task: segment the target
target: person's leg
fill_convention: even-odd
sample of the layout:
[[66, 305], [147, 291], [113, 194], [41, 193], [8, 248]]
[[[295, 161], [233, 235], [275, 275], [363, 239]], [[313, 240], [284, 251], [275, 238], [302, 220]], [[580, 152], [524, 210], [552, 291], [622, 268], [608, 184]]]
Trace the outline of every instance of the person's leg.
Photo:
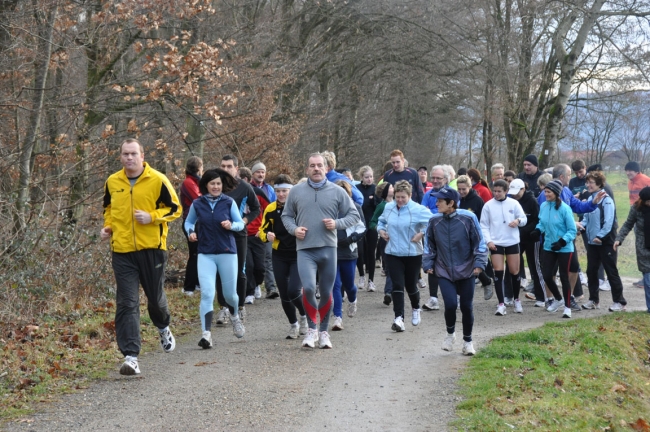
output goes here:
[[[404, 261], [405, 265], [405, 290], [409, 297], [412, 309], [420, 309], [420, 293], [417, 284], [422, 264], [422, 255], [417, 256], [405, 257]], [[436, 286], [436, 295], [438, 290]]]
[[147, 249], [136, 252], [136, 256], [138, 261], [140, 281], [148, 301], [147, 306], [149, 315], [152, 322], [158, 329], [163, 329], [169, 326], [171, 317], [166, 295], [164, 289], [165, 267], [166, 267], [167, 255], [166, 251], [155, 249]]
[[308, 319], [308, 324], [310, 329], [317, 329], [318, 302], [315, 295], [316, 291], [316, 274], [318, 267], [315, 258], [315, 248], [297, 250], [297, 261], [298, 269], [303, 288], [303, 303]]
[[460, 296], [460, 307], [462, 315], [463, 335], [463, 340], [466, 342], [472, 342], [472, 335], [474, 319], [473, 312], [473, 304], [474, 288], [473, 277], [468, 279], [460, 280], [455, 282], [457, 292]]
[[492, 253], [491, 255], [493, 270], [494, 268], [494, 283], [499, 305], [504, 304], [505, 290], [504, 265], [504, 255]]
[[[243, 307], [246, 294], [246, 268], [247, 236], [234, 235], [237, 251], [237, 282], [236, 286], [237, 290], [237, 296], [239, 299], [239, 307]], [[228, 296], [224, 293], [224, 297], [227, 303], [228, 301]]]
[[650, 273], [643, 273], [643, 281], [644, 287], [647, 312], [650, 313]]
[[623, 286], [617, 267], [617, 252], [613, 249], [612, 245], [601, 245], [600, 260], [601, 265], [605, 270], [609, 282], [611, 287], [611, 292], [613, 303], [619, 303], [623, 305], [627, 305], [627, 302], [623, 295]]
[[246, 291], [245, 293], [246, 297], [254, 296], [256, 286], [254, 272], [255, 265], [254, 248], [252, 244], [251, 240], [253, 236], [249, 236], [248, 242], [248, 246], [246, 252], [246, 264], [245, 268], [246, 274]]
[[525, 250], [529, 271], [534, 284], [534, 290], [536, 301], [545, 301], [545, 287], [539, 263], [539, 242], [530, 242], [526, 243], [521, 243], [520, 247]]
[[518, 248], [519, 248], [518, 243], [517, 245], [507, 248], [508, 250], [506, 257], [507, 265], [509, 273], [509, 277], [511, 281], [512, 291], [512, 300], [519, 299], [519, 295], [521, 287], [521, 283], [519, 274], [520, 272], [520, 263], [522, 258]]
[[543, 265], [541, 266], [543, 274], [543, 278], [546, 286], [550, 291], [555, 299], [556, 300], [561, 300], [562, 296], [556, 283], [555, 279], [555, 275], [557, 271], [558, 267], [558, 253], [545, 250], [542, 256], [543, 261]]
[[199, 283], [197, 266], [198, 250], [198, 242], [190, 242], [187, 234], [183, 228], [183, 232], [187, 240], [188, 250], [188, 259], [186, 265], [185, 277], [184, 284], [184, 292], [194, 292]]
[[440, 277], [439, 282], [440, 292], [443, 298], [445, 308], [444, 315], [447, 334], [455, 333], [456, 316], [457, 312], [458, 302], [457, 294], [458, 294], [455, 284], [450, 280]]
[[[368, 276], [368, 280], [374, 282], [375, 268], [375, 252], [377, 248], [378, 234], [376, 230], [367, 230], [365, 237], [364, 251], [366, 271]], [[361, 259], [361, 254], [358, 258]]]
[[289, 266], [289, 275], [288, 294], [291, 301], [298, 311], [299, 315], [304, 318], [306, 315], [302, 298], [302, 286], [298, 269], [297, 263], [296, 261], [292, 261]]
[[116, 339], [119, 349], [124, 356], [138, 356], [141, 348], [140, 329], [139, 286], [139, 266], [133, 255], [138, 252], [124, 253], [118, 253], [112, 252], [112, 265], [116, 282], [116, 304], [115, 323]]
[[340, 274], [341, 270], [340, 266], [340, 262], [337, 262], [337, 266], [335, 280], [332, 292], [333, 304], [333, 308], [332, 312], [335, 317], [342, 318], [342, 282]]
[[264, 264], [265, 268], [264, 283], [267, 296], [271, 293], [277, 291], [277, 288], [273, 269], [272, 262], [272, 242], [264, 243], [265, 253]]
[[273, 256], [272, 261], [275, 278], [283, 310], [291, 325], [298, 321], [297, 320], [295, 308], [288, 292], [289, 280], [290, 263]]
[[571, 306], [571, 295], [572, 287], [569, 276], [570, 272], [570, 265], [573, 254], [573, 252], [569, 252], [563, 253], [559, 252], [555, 254], [558, 256], [559, 270], [560, 281], [561, 281], [565, 307], [570, 308]]
[[[238, 269], [238, 258], [236, 254], [219, 254], [214, 256], [217, 264], [218, 277], [222, 283], [224, 297], [228, 305], [237, 305], [242, 302], [239, 298], [238, 287], [239, 274]], [[236, 318], [239, 314], [239, 308], [233, 307], [231, 311], [232, 316]]]
[[359, 259], [356, 260], [356, 267], [359, 273], [360, 278], [361, 277], [365, 277], [366, 273], [364, 269], [365, 260], [360, 258], [365, 257], [365, 249], [366, 247], [364, 239], [365, 240], [363, 237], [357, 243], [357, 250]]
[[600, 254], [599, 250], [603, 246], [599, 246], [587, 244], [587, 266], [586, 273], [588, 280], [589, 300], [595, 303], [599, 303], [599, 291], [598, 268], [600, 265]]
[[433, 297], [438, 297], [439, 284], [438, 277], [436, 274], [428, 274], [429, 291], [432, 298]]
[[257, 237], [253, 236], [249, 236], [248, 241], [248, 249], [253, 249], [253, 269], [254, 287], [260, 286], [265, 280], [266, 269], [265, 266], [266, 248], [266, 244]]
[[347, 294], [348, 302], [352, 303], [356, 302], [357, 298], [357, 287], [355, 284], [355, 269], [356, 263], [360, 260], [354, 259], [350, 260], [339, 260], [337, 272], [340, 273], [336, 276], [339, 277], [343, 288]]
[[580, 265], [579, 265], [577, 248], [576, 250], [575, 248], [573, 253], [575, 256], [575, 260], [578, 264], [578, 268], [571, 272], [570, 271], [569, 278], [572, 289], [572, 294], [576, 297], [580, 297], [584, 294], [581, 282], [579, 278]]
[[318, 311], [320, 318], [320, 326], [319, 331], [323, 332], [328, 330], [329, 321], [332, 307], [332, 292], [336, 276], [337, 251], [336, 247], [323, 247], [319, 249], [318, 267], [320, 286], [320, 292], [321, 296], [319, 300]]
[[392, 293], [393, 307], [395, 318], [400, 317], [404, 317], [404, 297], [405, 275], [405, 266], [401, 258], [390, 254], [385, 254], [384, 257], [392, 283]]
[[203, 331], [211, 331], [215, 292], [216, 288], [217, 266], [215, 255], [199, 254], [197, 260], [199, 268], [199, 278], [201, 286], [201, 299], [199, 309], [199, 313], [201, 321], [201, 326]]

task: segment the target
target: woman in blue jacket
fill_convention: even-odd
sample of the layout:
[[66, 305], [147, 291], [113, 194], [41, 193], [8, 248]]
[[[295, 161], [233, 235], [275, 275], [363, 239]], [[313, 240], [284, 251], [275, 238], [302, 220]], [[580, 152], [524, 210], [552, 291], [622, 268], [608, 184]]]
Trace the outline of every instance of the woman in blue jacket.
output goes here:
[[417, 285], [421, 266], [423, 249], [422, 240], [428, 222], [432, 215], [429, 209], [411, 200], [412, 188], [408, 181], [402, 180], [395, 183], [394, 188], [394, 201], [387, 204], [379, 220], [377, 228], [380, 237], [387, 241], [385, 252], [386, 266], [393, 285], [392, 296], [395, 318], [391, 328], [398, 333], [404, 331], [404, 290], [406, 290], [410, 299], [412, 308], [412, 325], [417, 326], [420, 322], [420, 297]]
[[[240, 231], [244, 229], [244, 224], [235, 201], [224, 193], [235, 188], [238, 182], [224, 170], [213, 169], [204, 173], [199, 183], [199, 189], [202, 195], [193, 202], [184, 225], [190, 241], [194, 242], [198, 241], [198, 257], [197, 261], [198, 273], [201, 289], [200, 315], [202, 330], [202, 337], [198, 343], [204, 350], [212, 347], [211, 328], [217, 273], [221, 279], [224, 295], [232, 317], [233, 332], [239, 339], [244, 336], [245, 330], [238, 314], [239, 298], [237, 294], [237, 251], [233, 231]], [[197, 236], [196, 227], [200, 223], [200, 235]]]
[[563, 290], [565, 306], [563, 318], [571, 318], [571, 300], [572, 286], [570, 279], [577, 278], [578, 268], [579, 267], [573, 244], [577, 231], [571, 208], [561, 200], [563, 185], [559, 180], [553, 180], [546, 185], [544, 192], [546, 200], [541, 206], [539, 216], [539, 222], [535, 230], [531, 231], [531, 239], [536, 242], [543, 233], [544, 237], [543, 247], [545, 252], [542, 257], [543, 263], [542, 267], [543, 277], [547, 287], [551, 292], [555, 299], [546, 310], [550, 312], [556, 312], [562, 305], [562, 296], [555, 281], [555, 269], [559, 263], [559, 272]]

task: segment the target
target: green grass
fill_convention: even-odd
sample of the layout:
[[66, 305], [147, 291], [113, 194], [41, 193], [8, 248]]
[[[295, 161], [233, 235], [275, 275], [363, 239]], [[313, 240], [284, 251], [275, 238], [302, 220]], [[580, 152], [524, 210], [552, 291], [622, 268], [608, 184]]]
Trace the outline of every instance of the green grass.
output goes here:
[[631, 423], [650, 421], [650, 316], [646, 313], [626, 313], [558, 323], [547, 323], [541, 328], [495, 339], [475, 356], [460, 381], [461, 390], [464, 400], [457, 407], [458, 420], [451, 424], [461, 430], [496, 431], [511, 430], [628, 430]]

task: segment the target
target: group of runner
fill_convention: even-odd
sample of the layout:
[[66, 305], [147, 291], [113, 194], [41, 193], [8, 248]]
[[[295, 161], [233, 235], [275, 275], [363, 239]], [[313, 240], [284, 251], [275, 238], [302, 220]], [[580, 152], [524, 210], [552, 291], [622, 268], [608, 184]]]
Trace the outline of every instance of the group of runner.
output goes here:
[[[473, 301], [475, 285], [482, 285], [486, 301], [497, 291], [496, 316], [504, 316], [510, 304], [516, 314], [524, 311], [520, 297], [525, 253], [532, 283], [523, 286], [535, 306], [554, 312], [564, 306], [563, 317], [569, 318], [574, 311], [600, 308], [599, 290], [611, 290], [613, 312], [625, 310], [626, 302], [616, 266], [617, 247], [634, 226], [637, 237], [637, 256], [650, 312], [650, 251], [645, 250], [646, 213], [650, 212], [650, 178], [645, 185], [638, 164], [627, 166], [632, 210], [618, 237], [614, 198], [598, 165], [587, 169], [582, 161], [554, 166], [550, 175], [541, 173], [535, 155], [525, 157], [523, 172], [517, 175], [500, 164], [492, 166], [489, 185], [477, 169], [459, 169], [458, 176], [450, 165], [434, 165], [429, 178], [427, 167], [412, 169], [400, 150], [394, 150], [376, 186], [372, 167], [360, 167], [356, 181], [349, 170], [336, 168], [336, 156], [331, 152], [313, 153], [307, 158], [306, 177], [296, 184], [286, 173], [276, 176], [271, 185], [266, 183], [266, 166], [260, 161], [253, 163], [251, 169], [239, 168], [236, 156], [224, 155], [219, 168], [204, 171], [200, 157], [190, 157], [179, 199], [167, 178], [144, 163], [144, 151], [139, 142], [130, 138], [121, 145], [121, 159], [124, 169], [110, 176], [105, 185], [103, 239], [111, 238], [114, 270], [117, 284], [116, 332], [118, 345], [126, 359], [119, 372], [125, 375], [140, 374], [137, 357], [140, 350], [138, 292], [141, 283], [148, 300], [149, 315], [160, 332], [162, 350], [170, 353], [176, 345], [169, 327], [170, 316], [163, 286], [168, 223], [181, 215], [189, 251], [184, 289], [188, 296], [200, 291], [201, 338], [197, 344], [205, 350], [213, 346], [211, 326], [231, 321], [235, 337], [244, 337], [245, 307], [261, 297], [263, 285], [269, 299], [279, 298], [289, 324], [288, 339], [303, 337], [302, 347], [333, 348], [328, 330], [343, 330], [343, 298], [347, 297], [347, 316], [356, 316], [358, 289], [376, 290], [374, 279], [376, 261], [386, 276], [383, 304], [393, 305], [392, 331], [404, 331], [405, 292], [410, 300], [412, 326], [421, 322], [420, 290], [427, 286], [422, 274], [427, 273], [430, 298], [421, 306], [426, 310], [439, 310], [438, 289], [443, 298], [446, 334], [441, 347], [449, 352], [453, 349], [457, 309], [462, 313], [463, 355], [472, 355]], [[579, 267], [574, 242], [579, 232], [584, 238], [588, 261], [584, 283], [589, 287], [588, 301], [584, 302]], [[215, 320], [214, 298], [220, 306]], [[580, 214], [580, 221], [575, 223], [573, 212]], [[562, 290], [555, 283], [558, 272]]]

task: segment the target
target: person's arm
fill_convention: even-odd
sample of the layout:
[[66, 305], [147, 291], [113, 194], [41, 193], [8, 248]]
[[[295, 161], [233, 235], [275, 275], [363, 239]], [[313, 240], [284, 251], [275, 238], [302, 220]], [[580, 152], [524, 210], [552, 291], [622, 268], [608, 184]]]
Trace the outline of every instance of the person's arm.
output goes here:
[[523, 241], [528, 239], [530, 234], [536, 227], [538, 221], [539, 207], [536, 200], [532, 200], [530, 203], [529, 213], [525, 216], [527, 217], [526, 225], [520, 228], [520, 239]]
[[424, 240], [424, 248], [422, 260], [422, 268], [424, 272], [434, 271], [435, 259], [437, 255], [437, 246], [435, 241], [434, 228], [434, 224], [430, 223], [427, 228]]
[[637, 217], [638, 217], [636, 208], [633, 205], [630, 209], [628, 216], [624, 224], [620, 228], [616, 237], [616, 242], [621, 245], [629, 233], [635, 225], [637, 221]]
[[349, 196], [341, 189], [341, 194], [344, 199], [339, 199], [338, 210], [340, 215], [345, 215], [341, 218], [335, 219], [335, 223], [336, 229], [344, 229], [354, 225], [360, 220], [360, 216], [353, 202]]
[[568, 188], [565, 187], [562, 191], [561, 198], [565, 203], [569, 205], [572, 211], [579, 214], [584, 213], [589, 213], [593, 211], [597, 208], [597, 204], [594, 204], [592, 200], [584, 202], [579, 200], [572, 195]]
[[[182, 207], [174, 189], [169, 181], [166, 177], [163, 177], [161, 183], [161, 188], [159, 196], [156, 201], [159, 207], [149, 213], [152, 219], [151, 223], [158, 224], [158, 225], [167, 222], [171, 222], [181, 216], [182, 212]], [[136, 209], [139, 210], [146, 210], [144, 209]]]
[[567, 229], [563, 236], [560, 238], [564, 239], [567, 244], [575, 239], [577, 234], [577, 230], [573, 216], [572, 212], [568, 210], [563, 212], [563, 216], [565, 220], [565, 224]]
[[265, 210], [263, 215], [262, 222], [259, 229], [259, 239], [263, 242], [268, 242], [267, 233], [273, 231], [273, 220], [268, 216], [277, 209], [277, 205], [275, 200], [274, 202], [268, 205]]
[[232, 221], [231, 224], [231, 231], [239, 231], [244, 230], [245, 224], [241, 216], [236, 202], [233, 199], [232, 201], [230, 213]]
[[100, 231], [100, 239], [104, 240], [108, 239], [112, 233], [112, 227], [111, 204], [111, 196], [110, 191], [108, 186], [108, 182], [105, 183], [104, 192], [103, 204], [104, 210], [103, 215], [104, 221], [102, 229]]
[[355, 203], [360, 205], [361, 206], [363, 205], [364, 199], [363, 195], [351, 181], [349, 181], [349, 183], [351, 187], [352, 193], [352, 197]]
[[249, 213], [245, 215], [246, 219], [246, 224], [250, 223], [257, 218], [260, 214], [261, 210], [260, 203], [251, 185], [247, 189], [247, 202], [249, 209]]
[[197, 215], [194, 207], [192, 203], [189, 210], [187, 217], [185, 221], [184, 226], [185, 232], [189, 235], [195, 232], [195, 228], [197, 217]]
[[381, 215], [382, 214], [385, 207], [386, 203], [385, 201], [381, 201], [377, 206], [374, 211], [368, 228], [372, 230], [377, 230], [378, 220]]
[[545, 233], [545, 222], [541, 216], [542, 212], [544, 208], [544, 205], [542, 205], [541, 207], [540, 205], [539, 220], [535, 228], [536, 230], [540, 231], [541, 235]]
[[524, 227], [527, 223], [527, 217], [522, 207], [519, 202], [515, 202], [515, 207], [514, 211], [515, 215], [514, 214], [515, 218], [519, 220], [519, 222], [518, 226], [520, 227]]
[[484, 205], [481, 216], [481, 220], [479, 224], [479, 229], [481, 230], [482, 236], [486, 244], [491, 242], [490, 229], [490, 208], [488, 205]]
[[473, 251], [474, 259], [473, 269], [479, 268], [483, 271], [487, 267], [488, 255], [487, 243], [483, 237], [481, 228], [478, 220], [475, 215], [471, 215], [472, 219], [473, 229], [470, 233], [470, 245]]

